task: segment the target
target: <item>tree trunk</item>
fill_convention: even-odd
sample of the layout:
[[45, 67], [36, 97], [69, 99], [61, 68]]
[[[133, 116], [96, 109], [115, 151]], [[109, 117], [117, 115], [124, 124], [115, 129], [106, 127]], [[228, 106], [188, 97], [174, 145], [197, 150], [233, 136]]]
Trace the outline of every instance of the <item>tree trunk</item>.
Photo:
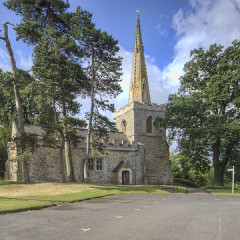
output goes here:
[[74, 182], [76, 181], [74, 175], [74, 171], [72, 161], [72, 157], [70, 144], [68, 140], [66, 138], [65, 140], [65, 156], [67, 171], [67, 178], [68, 182]]
[[62, 143], [59, 149], [59, 163], [60, 167], [61, 181], [63, 182], [67, 182], [67, 181], [64, 170], [64, 165], [63, 154], [64, 144], [65, 146], [64, 138], [62, 138]]
[[16, 62], [13, 53], [8, 36], [8, 28], [7, 24], [10, 24], [14, 26], [13, 24], [6, 22], [8, 23], [3, 24], [4, 30], [4, 36], [6, 44], [6, 46], [9, 56], [11, 64], [12, 69], [14, 90], [15, 102], [18, 115], [19, 131], [20, 133], [24, 133], [24, 119], [23, 115], [22, 104], [18, 86], [17, 84], [16, 69]]
[[66, 109], [64, 99], [62, 104], [63, 126], [63, 130], [65, 145], [65, 159], [67, 171], [67, 181], [70, 182], [74, 182], [76, 181], [74, 176], [74, 172], [72, 160], [72, 157], [70, 143], [67, 134], [67, 123], [65, 122], [66, 116]]
[[212, 148], [213, 152], [213, 158], [214, 176], [214, 184], [217, 185], [222, 186], [224, 185], [223, 181], [224, 175], [225, 165], [221, 163], [219, 158], [220, 156], [220, 141], [218, 140], [213, 146]]
[[[61, 146], [59, 148], [59, 163], [60, 169], [61, 181], [63, 182], [67, 182], [66, 175], [65, 177], [64, 165], [63, 154], [64, 144], [65, 146], [64, 136], [63, 132], [59, 129], [59, 133], [61, 137]], [[53, 88], [52, 93], [52, 103], [54, 114], [54, 119], [56, 126], [59, 122], [58, 117], [56, 109], [56, 107], [55, 92]]]
[[[3, 23], [4, 33], [4, 38], [0, 38], [6, 41], [6, 48], [8, 52], [11, 64], [12, 69], [13, 81], [14, 93], [16, 108], [18, 116], [19, 132], [20, 134], [24, 133], [24, 121], [22, 105], [21, 99], [17, 82], [16, 71], [16, 63], [11, 46], [8, 36], [8, 24], [9, 24], [13, 26], [16, 26], [8, 22], [7, 21], [4, 25]], [[29, 182], [30, 180], [29, 175], [29, 171], [28, 167], [27, 162], [26, 160], [23, 160], [22, 165], [22, 171], [23, 181], [25, 182]], [[27, 149], [21, 149], [22, 153], [23, 152]]]
[[95, 76], [95, 70], [94, 66], [95, 62], [95, 52], [93, 46], [92, 47], [92, 69], [91, 88], [91, 105], [89, 117], [88, 129], [87, 136], [86, 156], [86, 157], [84, 161], [84, 173], [83, 177], [85, 182], [87, 181], [87, 163], [90, 153], [90, 143], [92, 131], [92, 122], [94, 110], [94, 104], [95, 92], [94, 88]]

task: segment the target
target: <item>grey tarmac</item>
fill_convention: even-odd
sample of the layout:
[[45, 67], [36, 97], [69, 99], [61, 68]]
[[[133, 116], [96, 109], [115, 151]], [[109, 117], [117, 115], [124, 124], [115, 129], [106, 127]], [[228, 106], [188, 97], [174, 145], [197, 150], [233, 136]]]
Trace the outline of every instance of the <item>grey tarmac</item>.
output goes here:
[[8, 214], [0, 216], [0, 228], [1, 230], [0, 239], [9, 240], [50, 240], [54, 239], [89, 240], [94, 239], [98, 240], [139, 239], [174, 240], [224, 240], [240, 240], [240, 198], [236, 197], [217, 197], [204, 193], [194, 194], [167, 194], [163, 195], [153, 194], [128, 194], [116, 195], [69, 204], [64, 204], [42, 210]]

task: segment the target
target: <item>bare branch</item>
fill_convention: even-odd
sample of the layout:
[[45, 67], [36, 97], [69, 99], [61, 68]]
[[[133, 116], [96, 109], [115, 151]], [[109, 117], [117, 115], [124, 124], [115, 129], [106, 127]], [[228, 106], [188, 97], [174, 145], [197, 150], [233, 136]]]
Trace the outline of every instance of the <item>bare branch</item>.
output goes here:
[[0, 39], [5, 41], [6, 39], [4, 37], [0, 37]]
[[5, 22], [3, 25], [3, 26], [8, 24], [14, 26], [12, 27], [16, 27], [17, 26], [10, 22]]

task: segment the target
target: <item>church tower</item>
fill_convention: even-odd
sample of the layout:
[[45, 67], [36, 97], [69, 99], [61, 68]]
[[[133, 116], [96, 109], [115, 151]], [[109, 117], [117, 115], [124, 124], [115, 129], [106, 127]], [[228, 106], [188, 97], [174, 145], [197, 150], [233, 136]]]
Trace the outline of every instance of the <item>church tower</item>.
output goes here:
[[142, 183], [151, 184], [157, 184], [170, 183], [173, 181], [173, 177], [171, 169], [171, 164], [169, 158], [169, 148], [167, 144], [164, 140], [166, 133], [163, 128], [160, 132], [152, 125], [156, 117], [163, 117], [165, 114], [166, 108], [165, 104], [158, 105], [151, 102], [148, 78], [144, 54], [144, 50], [140, 25], [139, 12], [137, 15], [137, 24], [135, 38], [130, 87], [129, 92], [129, 100], [127, 105], [116, 112], [116, 124], [118, 131], [123, 133], [131, 144], [133, 142], [144, 146], [144, 153], [142, 165]]

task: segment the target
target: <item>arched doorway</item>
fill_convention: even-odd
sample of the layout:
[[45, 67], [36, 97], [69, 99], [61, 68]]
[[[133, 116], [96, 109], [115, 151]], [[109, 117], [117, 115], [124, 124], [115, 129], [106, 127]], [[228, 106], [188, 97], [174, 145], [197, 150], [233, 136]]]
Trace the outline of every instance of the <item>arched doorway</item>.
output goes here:
[[122, 185], [129, 185], [130, 181], [130, 176], [129, 171], [122, 171]]

